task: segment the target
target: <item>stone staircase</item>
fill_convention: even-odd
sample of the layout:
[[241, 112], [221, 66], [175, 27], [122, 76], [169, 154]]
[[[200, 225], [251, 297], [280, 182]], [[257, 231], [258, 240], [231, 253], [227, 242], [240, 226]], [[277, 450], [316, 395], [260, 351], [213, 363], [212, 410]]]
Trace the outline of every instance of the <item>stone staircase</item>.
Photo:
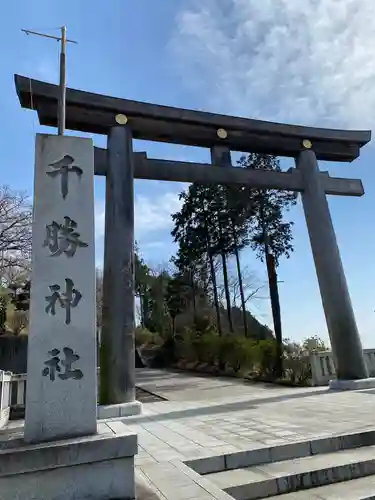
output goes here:
[[218, 487], [237, 500], [258, 500], [262, 499], [293, 500], [321, 499], [332, 500], [375, 500], [375, 430], [302, 442], [269, 448], [265, 448], [226, 455], [223, 460], [214, 457], [191, 461], [188, 465]]

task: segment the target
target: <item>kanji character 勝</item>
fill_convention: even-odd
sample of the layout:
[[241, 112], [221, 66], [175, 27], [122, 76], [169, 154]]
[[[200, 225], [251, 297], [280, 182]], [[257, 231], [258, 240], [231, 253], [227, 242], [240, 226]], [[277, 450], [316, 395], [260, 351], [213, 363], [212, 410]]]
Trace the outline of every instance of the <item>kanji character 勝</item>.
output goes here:
[[45, 309], [45, 312], [54, 316], [56, 315], [56, 304], [58, 303], [60, 307], [65, 309], [65, 314], [66, 316], [65, 321], [66, 325], [71, 323], [71, 308], [75, 308], [78, 304], [82, 298], [82, 294], [78, 290], [74, 288], [74, 282], [70, 278], [66, 278], [65, 280], [66, 284], [65, 291], [66, 292], [60, 293], [61, 288], [59, 284], [50, 285], [49, 287], [52, 293], [50, 296], [46, 296], [45, 299], [48, 303]]
[[58, 256], [64, 253], [69, 257], [73, 257], [78, 247], [88, 247], [88, 244], [80, 240], [80, 233], [74, 230], [77, 228], [77, 223], [69, 217], [65, 216], [64, 219], [64, 224], [60, 224], [55, 221], [46, 226], [46, 236], [43, 245], [44, 247], [48, 246], [52, 256]]
[[46, 173], [53, 178], [60, 174], [61, 176], [61, 192], [64, 200], [68, 193], [68, 176], [70, 172], [75, 173], [79, 178], [83, 175], [83, 171], [80, 167], [73, 165], [75, 159], [70, 155], [65, 155], [61, 159], [51, 163], [47, 166], [53, 167], [53, 170]]

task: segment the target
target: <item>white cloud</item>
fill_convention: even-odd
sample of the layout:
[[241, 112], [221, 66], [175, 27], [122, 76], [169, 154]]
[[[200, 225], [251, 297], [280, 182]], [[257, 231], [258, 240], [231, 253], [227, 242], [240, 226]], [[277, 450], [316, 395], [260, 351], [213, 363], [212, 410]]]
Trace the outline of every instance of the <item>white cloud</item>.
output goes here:
[[[135, 198], [135, 226], [136, 238], [144, 237], [149, 233], [159, 231], [169, 231], [172, 227], [172, 223], [171, 214], [179, 210], [181, 206], [181, 202], [178, 198], [178, 193], [173, 191], [161, 194], [157, 194], [153, 196], [137, 195]], [[97, 203], [95, 209], [95, 224], [96, 238], [101, 238], [104, 234], [104, 224], [105, 220], [104, 203]]]
[[150, 250], [157, 249], [165, 247], [165, 241], [159, 241], [155, 240], [157, 241], [153, 241], [142, 244], [142, 250]]
[[59, 73], [59, 69], [57, 60], [42, 59], [38, 59], [34, 67], [34, 71], [35, 77], [41, 80], [54, 83], [58, 83]]
[[95, 205], [95, 235], [96, 239], [100, 238], [104, 236], [105, 216], [105, 206], [104, 202], [97, 202]]
[[166, 192], [166, 193], [154, 196], [152, 198], [142, 195], [136, 196], [135, 209], [135, 225], [137, 233], [144, 233], [150, 231], [166, 230], [172, 227], [171, 214], [179, 210], [181, 206], [181, 203], [176, 192]]
[[311, 124], [321, 123], [339, 127], [365, 128], [373, 126], [375, 114], [375, 59], [373, 54], [375, 43], [375, 0], [210, 0], [200, 1], [190, 0], [177, 16], [176, 31], [171, 46], [176, 55], [184, 81], [200, 91], [206, 101], [199, 104], [211, 106], [216, 111], [273, 120]]

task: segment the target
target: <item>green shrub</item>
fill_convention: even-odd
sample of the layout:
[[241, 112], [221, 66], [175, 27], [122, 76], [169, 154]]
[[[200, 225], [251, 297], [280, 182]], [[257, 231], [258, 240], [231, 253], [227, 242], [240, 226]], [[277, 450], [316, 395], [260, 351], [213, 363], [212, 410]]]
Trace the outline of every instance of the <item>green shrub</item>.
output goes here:
[[283, 366], [286, 379], [290, 381], [291, 383], [301, 385], [308, 385], [309, 380], [311, 380], [312, 374], [310, 361], [308, 355], [296, 355], [292, 356], [287, 356], [283, 361]]
[[254, 351], [253, 353], [254, 342], [244, 337], [236, 335], [229, 335], [219, 336], [215, 330], [211, 328], [204, 333], [198, 333], [190, 329], [186, 329], [184, 334], [181, 337], [181, 342], [178, 344], [176, 352], [178, 358], [193, 362], [207, 363], [213, 366], [217, 364], [223, 370], [227, 367], [231, 368], [236, 372], [250, 368], [254, 358]]
[[220, 337], [213, 331], [209, 331], [194, 339], [193, 339], [192, 343], [196, 358], [199, 362], [214, 365], [218, 357], [219, 349], [219, 345]]
[[305, 349], [306, 345], [305, 341], [302, 345], [290, 342], [285, 342], [284, 349], [283, 369], [285, 377], [293, 384], [308, 385], [309, 380], [311, 380], [312, 374], [309, 354], [309, 351]]
[[5, 293], [0, 293], [0, 333], [4, 332], [5, 330], [7, 318], [7, 311], [9, 299]]
[[176, 353], [176, 339], [170, 336], [164, 343], [155, 350], [155, 354], [153, 358], [150, 362], [150, 366], [153, 368], [166, 368], [172, 365], [177, 360]]
[[242, 371], [250, 369], [254, 360], [254, 342], [247, 338], [241, 336], [235, 335], [231, 335], [233, 336], [228, 336], [224, 344], [223, 352], [223, 356], [225, 355], [227, 363], [237, 374], [240, 370]]
[[149, 344], [154, 345], [160, 345], [163, 343], [163, 339], [161, 338], [159, 334], [152, 332], [145, 328], [139, 327], [138, 326], [135, 330], [135, 344], [137, 347]]
[[195, 331], [195, 335], [198, 336], [210, 333], [213, 334], [217, 333], [217, 331], [212, 323], [212, 319], [209, 315], [205, 314], [200, 314], [196, 316], [195, 321], [194, 329]]
[[304, 339], [302, 346], [301, 345], [302, 350], [310, 352], [319, 351], [325, 351], [329, 349], [329, 348], [324, 341], [319, 336], [315, 335]]
[[[230, 369], [237, 373], [251, 373], [265, 379], [272, 380], [274, 376], [274, 370], [277, 348], [275, 339], [257, 341], [238, 335], [228, 335], [220, 336], [210, 325], [203, 331], [197, 331], [191, 328], [185, 328], [184, 333], [175, 337], [173, 345], [167, 341], [160, 347], [155, 361], [159, 367], [171, 365], [174, 361], [181, 360], [193, 363], [206, 363], [212, 367], [217, 366], [222, 371]], [[285, 342], [283, 349], [283, 365], [284, 379], [294, 384], [306, 385], [311, 377], [311, 368], [308, 355], [302, 345]]]
[[217, 358], [218, 365], [220, 370], [224, 371], [226, 369], [228, 362], [228, 353], [230, 349], [231, 340], [229, 335], [225, 335], [218, 337]]
[[196, 361], [196, 354], [193, 345], [194, 336], [193, 331], [186, 327], [184, 332], [176, 337], [175, 354], [177, 359], [182, 359], [188, 361]]
[[7, 326], [11, 332], [15, 335], [19, 335], [22, 331], [27, 329], [29, 321], [28, 315], [28, 311], [21, 311], [16, 310], [8, 312], [7, 319]]
[[254, 359], [254, 365], [257, 369], [259, 375], [263, 377], [271, 377], [273, 373], [275, 363], [276, 353], [276, 340], [262, 340], [253, 345]]

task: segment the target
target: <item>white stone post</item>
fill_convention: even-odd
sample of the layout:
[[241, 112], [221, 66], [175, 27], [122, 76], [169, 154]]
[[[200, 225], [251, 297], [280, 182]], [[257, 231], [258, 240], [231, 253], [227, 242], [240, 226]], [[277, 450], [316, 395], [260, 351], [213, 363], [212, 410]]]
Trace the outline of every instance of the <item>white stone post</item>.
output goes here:
[[96, 325], [94, 225], [94, 169], [93, 146], [91, 139], [39, 134], [36, 139], [36, 152], [34, 198], [32, 274], [25, 424], [25, 442], [53, 441], [57, 439], [94, 434], [97, 430]]

